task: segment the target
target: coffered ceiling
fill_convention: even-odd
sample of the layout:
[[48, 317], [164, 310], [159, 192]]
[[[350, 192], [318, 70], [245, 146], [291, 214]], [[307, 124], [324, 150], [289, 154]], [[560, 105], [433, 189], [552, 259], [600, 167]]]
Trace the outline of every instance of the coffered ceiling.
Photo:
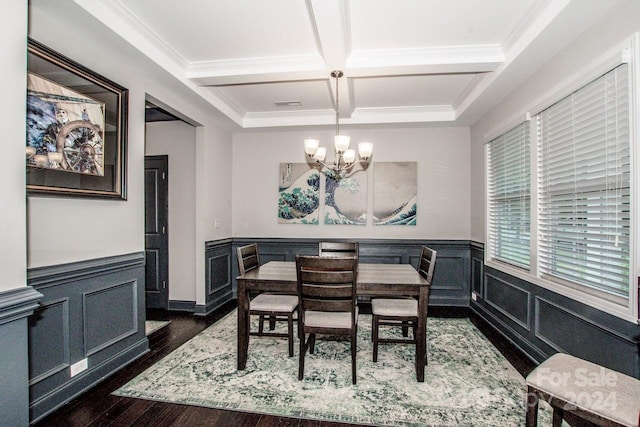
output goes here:
[[213, 105], [242, 128], [335, 124], [335, 81], [330, 76], [331, 70], [342, 70], [345, 76], [339, 80], [340, 124], [436, 123], [471, 124], [614, 4], [613, 0], [184, 0], [73, 0]]

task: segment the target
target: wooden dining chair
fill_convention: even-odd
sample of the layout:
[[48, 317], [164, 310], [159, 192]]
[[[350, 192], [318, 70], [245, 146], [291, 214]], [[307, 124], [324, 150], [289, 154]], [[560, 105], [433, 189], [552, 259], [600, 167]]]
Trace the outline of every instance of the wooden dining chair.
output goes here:
[[[257, 333], [249, 331], [249, 335], [258, 336], [284, 337], [288, 338], [288, 343], [289, 357], [293, 357], [294, 336], [293, 329], [293, 315], [297, 311], [298, 299], [297, 295], [281, 295], [270, 293], [261, 293], [249, 300], [249, 315], [259, 315], [259, 325]], [[259, 258], [258, 247], [255, 243], [249, 245], [238, 247], [237, 252], [238, 264], [240, 275], [244, 275], [248, 272], [260, 266]], [[277, 332], [272, 332], [275, 328], [275, 321], [286, 321], [288, 325], [288, 331], [286, 334]], [[267, 319], [269, 320], [269, 331], [265, 331], [264, 324]]]
[[298, 335], [300, 343], [298, 379], [302, 380], [304, 376], [304, 364], [307, 348], [313, 354], [317, 334], [350, 336], [352, 373], [352, 383], [356, 385], [356, 363], [358, 307], [356, 301], [356, 291], [357, 261], [355, 257], [338, 257], [334, 258], [306, 256], [296, 256], [297, 284], [299, 302], [298, 323]]
[[322, 257], [353, 257], [358, 258], [359, 247], [358, 242], [340, 242], [320, 241], [319, 244], [319, 250], [318, 254]]
[[[379, 343], [404, 344], [417, 344], [416, 333], [418, 318], [418, 301], [414, 298], [373, 298], [371, 302], [372, 322], [373, 361], [377, 363]], [[418, 271], [430, 284], [433, 276], [437, 252], [423, 245], [418, 267]], [[388, 326], [401, 327], [403, 338], [380, 338], [379, 332], [381, 326]], [[426, 311], [428, 304], [429, 292], [427, 292], [425, 307]], [[408, 338], [408, 329], [412, 328], [412, 338]]]

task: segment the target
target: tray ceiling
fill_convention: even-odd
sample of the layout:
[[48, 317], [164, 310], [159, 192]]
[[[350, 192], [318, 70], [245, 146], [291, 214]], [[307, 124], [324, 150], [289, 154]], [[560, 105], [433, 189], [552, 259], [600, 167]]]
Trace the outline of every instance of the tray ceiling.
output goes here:
[[340, 81], [340, 124], [424, 123], [429, 122], [470, 125], [613, 5], [615, 0], [306, 0], [187, 0], [74, 0], [80, 5], [142, 52], [203, 97], [242, 128], [327, 125], [335, 123], [335, 81], [329, 77], [332, 70], [342, 70], [345, 75]]

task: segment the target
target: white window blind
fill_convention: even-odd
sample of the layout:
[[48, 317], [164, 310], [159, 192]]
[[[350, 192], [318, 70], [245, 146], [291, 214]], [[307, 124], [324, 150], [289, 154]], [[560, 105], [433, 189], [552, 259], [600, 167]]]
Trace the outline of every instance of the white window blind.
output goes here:
[[488, 204], [489, 210], [488, 217], [489, 225], [488, 230], [490, 245], [490, 258], [528, 269], [530, 262], [530, 143], [529, 122], [525, 122], [491, 141], [488, 147]]
[[586, 286], [629, 298], [630, 240], [630, 148], [629, 115], [630, 111], [628, 65], [623, 64], [536, 115], [538, 146], [539, 269], [542, 276], [553, 280]]

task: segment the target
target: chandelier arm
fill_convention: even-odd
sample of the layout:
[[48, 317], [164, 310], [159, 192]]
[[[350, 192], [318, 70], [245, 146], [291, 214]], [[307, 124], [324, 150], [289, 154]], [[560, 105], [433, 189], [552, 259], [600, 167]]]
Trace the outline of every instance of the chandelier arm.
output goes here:
[[[326, 148], [318, 146], [319, 140], [305, 140], [305, 149], [308, 153], [312, 150], [314, 154], [307, 154], [309, 159], [315, 160], [316, 164], [321, 166], [331, 171], [336, 175], [336, 179], [341, 179], [346, 171], [351, 170], [355, 164], [367, 164], [371, 155], [372, 149], [372, 144], [367, 142], [368, 146], [365, 151], [366, 157], [356, 161], [354, 152], [352, 156], [350, 152], [356, 150], [349, 150], [350, 137], [340, 135], [339, 118], [339, 78], [344, 75], [342, 71], [334, 69], [331, 73], [331, 77], [335, 78], [335, 105], [336, 133], [334, 141], [335, 149], [335, 155], [333, 165], [325, 163], [324, 158], [326, 154]], [[323, 149], [321, 156], [323, 160], [315, 158], [315, 152], [321, 148]], [[348, 158], [354, 160], [349, 163], [345, 162], [345, 154], [349, 152]], [[307, 141], [312, 141], [314, 144], [307, 145]], [[320, 172], [327, 173], [321, 169]]]
[[311, 157], [316, 163], [320, 165], [337, 173], [339, 173], [343, 171], [347, 171], [353, 168], [357, 164], [367, 164], [367, 161], [361, 160], [355, 161], [349, 164], [344, 163], [336, 165], [336, 164], [329, 165], [323, 161]]

